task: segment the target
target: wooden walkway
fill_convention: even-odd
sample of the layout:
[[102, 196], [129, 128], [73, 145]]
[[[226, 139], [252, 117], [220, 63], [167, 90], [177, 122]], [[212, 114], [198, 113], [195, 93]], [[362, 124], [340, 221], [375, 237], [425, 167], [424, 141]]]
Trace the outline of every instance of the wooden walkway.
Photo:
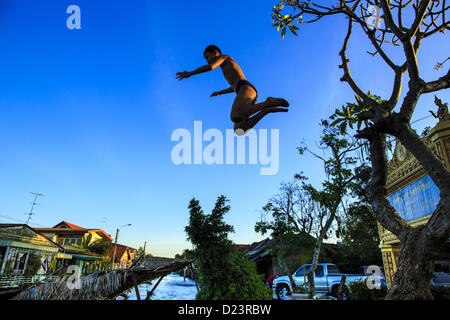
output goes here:
[[[104, 300], [114, 299], [124, 292], [134, 287], [139, 301], [140, 299], [139, 292], [137, 288], [142, 282], [160, 278], [158, 282], [152, 290], [151, 293], [155, 290], [161, 279], [168, 274], [192, 265], [192, 261], [158, 257], [148, 257], [127, 269], [118, 269], [110, 271], [104, 271], [94, 272], [84, 277], [80, 278], [81, 284], [78, 289], [70, 289], [67, 283], [70, 275], [63, 276], [42, 284], [28, 288], [11, 299], [14, 300]], [[150, 297], [150, 293], [146, 298], [147, 301]]]

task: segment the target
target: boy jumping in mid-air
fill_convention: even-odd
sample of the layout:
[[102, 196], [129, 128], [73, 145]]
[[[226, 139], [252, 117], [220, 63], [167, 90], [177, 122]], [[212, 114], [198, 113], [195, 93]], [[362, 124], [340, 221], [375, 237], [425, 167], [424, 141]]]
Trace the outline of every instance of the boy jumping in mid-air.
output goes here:
[[266, 115], [270, 113], [281, 112], [287, 112], [289, 104], [285, 99], [268, 97], [266, 101], [261, 103], [256, 104], [258, 94], [256, 88], [247, 80], [238, 64], [229, 56], [222, 54], [220, 49], [213, 45], [209, 45], [204, 52], [204, 57], [208, 64], [195, 70], [190, 72], [186, 71], [177, 73], [176, 78], [180, 80], [202, 73], [211, 71], [220, 66], [223, 72], [225, 78], [231, 87], [227, 89], [212, 93], [211, 97], [229, 93], [236, 92], [237, 96], [233, 104], [231, 112], [231, 119], [234, 123], [234, 130], [237, 135], [244, 135], [248, 130], [252, 128]]

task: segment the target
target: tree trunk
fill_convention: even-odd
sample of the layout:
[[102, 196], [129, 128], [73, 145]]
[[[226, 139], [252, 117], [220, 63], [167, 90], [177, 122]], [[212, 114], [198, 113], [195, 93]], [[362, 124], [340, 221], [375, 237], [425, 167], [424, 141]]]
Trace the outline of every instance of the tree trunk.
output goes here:
[[429, 285], [434, 271], [434, 262], [429, 255], [429, 250], [422, 244], [427, 241], [424, 238], [424, 227], [411, 229], [400, 244], [400, 250], [397, 264], [398, 268], [395, 274], [393, 282], [386, 297], [387, 300], [434, 300], [429, 289]]
[[323, 232], [321, 232], [321, 233], [316, 241], [316, 244], [313, 256], [312, 263], [311, 267], [307, 274], [307, 276], [309, 287], [309, 298], [313, 298], [315, 294], [315, 283], [314, 278], [315, 270], [316, 270], [319, 258], [321, 246], [323, 239]]
[[338, 300], [342, 300], [343, 298], [344, 286], [345, 288], [346, 275], [343, 275], [341, 278], [340, 284], [339, 286], [337, 298]]
[[314, 252], [312, 261], [312, 265], [310, 269], [307, 274], [309, 286], [309, 298], [312, 298], [315, 294], [315, 287], [314, 276], [317, 266], [319, 260], [321, 245], [325, 236], [334, 220], [336, 213], [340, 203], [340, 196], [331, 209], [331, 213], [324, 226], [320, 232], [319, 237], [317, 238]]
[[280, 257], [280, 259], [282, 263], [283, 267], [282, 265], [283, 272], [287, 274], [289, 278], [291, 285], [293, 291], [296, 287], [295, 281], [294, 281], [291, 273], [283, 257]]

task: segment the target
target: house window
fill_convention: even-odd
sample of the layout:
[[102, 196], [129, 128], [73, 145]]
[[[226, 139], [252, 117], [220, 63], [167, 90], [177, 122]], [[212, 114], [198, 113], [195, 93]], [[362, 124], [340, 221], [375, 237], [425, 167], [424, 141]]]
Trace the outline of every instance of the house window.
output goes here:
[[63, 239], [63, 245], [67, 245], [74, 244], [81, 245], [82, 241], [81, 238], [67, 238]]
[[15, 274], [22, 274], [24, 269], [26, 260], [27, 260], [27, 255], [29, 254], [22, 252], [18, 252], [20, 253], [17, 253], [13, 269]]

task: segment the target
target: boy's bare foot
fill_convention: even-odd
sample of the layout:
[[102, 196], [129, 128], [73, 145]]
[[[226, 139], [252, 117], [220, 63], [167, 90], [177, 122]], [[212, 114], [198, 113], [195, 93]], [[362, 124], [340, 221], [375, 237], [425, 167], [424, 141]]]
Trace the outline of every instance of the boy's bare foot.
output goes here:
[[288, 101], [282, 98], [267, 97], [266, 101], [270, 106], [271, 107], [278, 107], [276, 106], [285, 107], [289, 107], [289, 105]]
[[269, 107], [264, 109], [252, 117], [238, 124], [241, 127], [235, 128], [235, 134], [239, 136], [243, 136], [244, 135], [252, 128], [266, 115], [270, 113], [284, 112], [288, 112], [288, 109], [279, 107]]

